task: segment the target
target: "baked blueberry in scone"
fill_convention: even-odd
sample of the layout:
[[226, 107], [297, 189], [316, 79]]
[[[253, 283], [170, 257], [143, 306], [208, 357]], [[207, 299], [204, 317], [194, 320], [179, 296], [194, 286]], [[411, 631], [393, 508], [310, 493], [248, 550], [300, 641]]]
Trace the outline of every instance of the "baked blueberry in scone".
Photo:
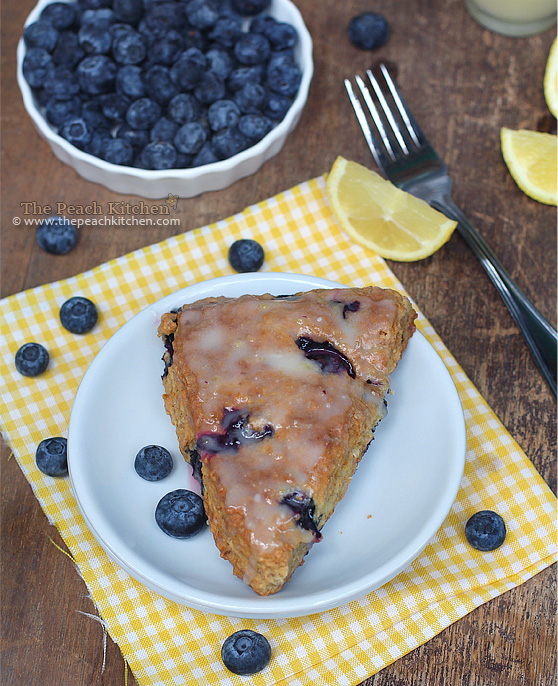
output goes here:
[[222, 556], [231, 562], [234, 572], [262, 596], [277, 592], [290, 578], [313, 543], [321, 539], [321, 530], [345, 492], [361, 458], [373, 437], [375, 427], [385, 414], [390, 372], [394, 370], [415, 328], [416, 314], [407, 298], [392, 290], [371, 287], [308, 291], [290, 296], [254, 296], [206, 298], [163, 315], [158, 331], [165, 346], [163, 378], [165, 408], [175, 426], [180, 448], [202, 486], [205, 510], [215, 542]]

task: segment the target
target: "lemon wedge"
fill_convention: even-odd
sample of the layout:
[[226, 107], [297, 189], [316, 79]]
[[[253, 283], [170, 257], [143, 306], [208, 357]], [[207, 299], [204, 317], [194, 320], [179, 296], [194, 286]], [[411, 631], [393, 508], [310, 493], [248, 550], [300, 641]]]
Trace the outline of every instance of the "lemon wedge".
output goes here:
[[501, 141], [502, 153], [506, 164], [513, 178], [522, 191], [532, 198], [540, 202], [551, 205], [557, 205], [558, 197], [557, 151], [557, 135], [527, 130], [513, 130], [506, 128], [501, 128]]
[[558, 50], [557, 46], [558, 38], [556, 38], [551, 47], [548, 58], [544, 76], [544, 93], [547, 104], [552, 114], [556, 117], [558, 117]]
[[355, 241], [385, 258], [397, 261], [415, 261], [431, 255], [449, 239], [457, 224], [419, 198], [401, 190], [378, 174], [357, 163], [338, 157], [328, 175], [326, 186], [331, 208], [342, 227]]

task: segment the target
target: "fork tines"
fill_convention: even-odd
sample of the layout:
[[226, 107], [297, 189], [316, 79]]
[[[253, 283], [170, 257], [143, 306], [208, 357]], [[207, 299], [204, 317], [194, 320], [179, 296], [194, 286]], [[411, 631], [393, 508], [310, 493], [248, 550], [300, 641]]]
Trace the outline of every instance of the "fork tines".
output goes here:
[[413, 146], [420, 147], [423, 136], [414, 119], [401, 97], [387, 68], [383, 63], [379, 67], [384, 85], [383, 87], [370, 68], [365, 72], [372, 89], [372, 93], [361, 75], [354, 76], [363, 101], [372, 120], [379, 137], [371, 129], [368, 117], [349, 79], [343, 80], [357, 118], [373, 157], [380, 168], [385, 167], [385, 158], [386, 152], [392, 162], [396, 160], [397, 156], [409, 155]]

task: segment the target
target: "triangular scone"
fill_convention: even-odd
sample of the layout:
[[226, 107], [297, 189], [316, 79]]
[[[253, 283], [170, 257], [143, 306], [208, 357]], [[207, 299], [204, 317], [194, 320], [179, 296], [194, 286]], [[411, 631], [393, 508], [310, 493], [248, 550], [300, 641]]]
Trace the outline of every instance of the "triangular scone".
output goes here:
[[385, 414], [389, 378], [415, 328], [415, 313], [407, 298], [392, 290], [370, 287], [311, 291], [289, 296], [252, 296], [207, 298], [163, 315], [158, 331], [165, 343], [163, 383], [165, 408], [175, 426], [182, 453], [201, 482], [210, 529], [221, 555], [232, 563], [234, 572], [262, 596], [277, 592], [289, 579], [314, 541], [321, 538], [320, 530], [344, 495], [360, 459], [372, 439], [375, 427]]

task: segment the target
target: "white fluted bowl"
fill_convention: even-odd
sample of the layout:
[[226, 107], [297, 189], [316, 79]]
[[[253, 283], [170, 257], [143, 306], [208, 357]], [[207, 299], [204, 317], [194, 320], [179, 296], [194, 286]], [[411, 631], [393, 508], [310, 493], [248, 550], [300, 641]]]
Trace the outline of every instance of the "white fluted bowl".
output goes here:
[[[31, 88], [23, 76], [22, 65], [27, 50], [21, 38], [17, 50], [17, 77], [25, 108], [33, 121], [40, 135], [47, 140], [57, 158], [74, 168], [78, 174], [89, 181], [100, 184], [115, 192], [149, 198], [163, 198], [171, 194], [184, 198], [193, 197], [205, 192], [224, 189], [238, 180], [254, 173], [267, 161], [280, 152], [287, 138], [297, 125], [306, 102], [313, 73], [312, 40], [298, 9], [290, 0], [272, 0], [269, 13], [277, 19], [292, 24], [298, 34], [299, 39], [295, 51], [295, 58], [302, 72], [302, 78], [298, 93], [283, 120], [260, 141], [251, 147], [227, 159], [195, 168], [160, 170], [155, 171], [115, 165], [80, 150], [61, 137], [45, 118], [39, 109]], [[43, 9], [53, 0], [40, 0], [25, 21], [25, 26], [38, 20]]]

